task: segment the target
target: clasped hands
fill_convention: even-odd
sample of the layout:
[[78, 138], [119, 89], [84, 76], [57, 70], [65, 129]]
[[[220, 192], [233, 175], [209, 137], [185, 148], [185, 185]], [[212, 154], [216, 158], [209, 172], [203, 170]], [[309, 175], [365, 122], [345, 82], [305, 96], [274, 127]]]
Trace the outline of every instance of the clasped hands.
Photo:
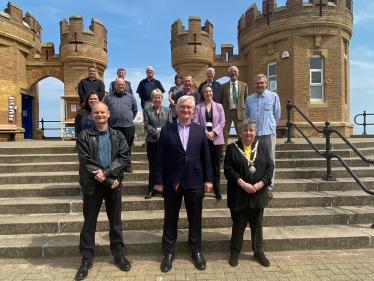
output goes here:
[[248, 183], [241, 179], [238, 179], [237, 184], [241, 187], [248, 193], [255, 193], [264, 186], [264, 183], [261, 181], [257, 183], [252, 185], [253, 184]]
[[215, 134], [212, 130], [211, 132], [207, 132], [206, 135], [206, 136], [208, 140], [213, 141], [214, 139]]
[[[99, 169], [100, 170], [93, 171], [93, 172], [95, 175], [94, 179], [100, 182], [104, 182], [106, 180], [106, 176], [104, 175], [103, 171]], [[111, 188], [112, 189], [116, 188], [119, 184], [118, 180], [116, 179], [112, 185]]]

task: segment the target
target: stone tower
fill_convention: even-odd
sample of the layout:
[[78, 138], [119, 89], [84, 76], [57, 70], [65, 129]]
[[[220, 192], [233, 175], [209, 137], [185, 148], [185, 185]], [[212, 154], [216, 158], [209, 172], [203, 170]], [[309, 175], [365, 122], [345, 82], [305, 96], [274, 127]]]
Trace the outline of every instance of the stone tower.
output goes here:
[[83, 26], [83, 17], [80, 15], [72, 15], [69, 19], [69, 25], [66, 19], [63, 19], [60, 23], [60, 59], [64, 67], [64, 91], [65, 95], [75, 95], [78, 84], [81, 79], [87, 76], [87, 67], [91, 65], [95, 66], [97, 69], [97, 74], [98, 78], [103, 80], [104, 72], [107, 66], [107, 30], [99, 20], [95, 19], [91, 19], [91, 24], [88, 30], [85, 30]]
[[213, 41], [213, 26], [208, 20], [205, 22], [205, 26], [201, 27], [201, 21], [200, 17], [189, 17], [188, 22], [188, 30], [186, 31], [179, 18], [171, 25], [171, 56], [172, 66], [176, 72], [185, 75], [189, 74], [193, 77], [195, 89], [198, 81], [204, 79], [205, 75], [205, 69], [211, 66], [214, 62], [215, 48]]
[[[349, 115], [350, 111], [349, 102], [349, 43], [352, 35], [353, 19], [352, 10], [353, 2], [349, 0], [322, 0], [323, 7], [319, 6], [321, 0], [310, 0], [306, 3], [301, 0], [287, 0], [286, 6], [278, 7], [275, 0], [262, 0], [262, 13], [258, 10], [256, 4], [251, 5], [238, 21], [238, 43], [239, 55], [233, 55], [231, 45], [222, 45], [220, 55], [215, 55], [210, 65], [216, 68], [216, 78], [227, 75], [227, 70], [230, 65], [238, 66], [240, 73], [240, 79], [252, 87], [254, 77], [260, 73], [267, 75], [269, 81], [268, 89], [276, 91], [280, 97], [282, 108], [282, 114], [281, 119], [286, 119], [288, 115], [285, 108], [288, 98], [303, 111], [319, 128], [323, 128], [326, 120], [330, 121], [333, 128], [338, 130], [348, 137], [352, 134], [353, 125], [349, 123]], [[293, 111], [291, 119], [301, 127], [310, 136], [315, 134], [298, 113]], [[183, 69], [185, 63], [179, 63], [177, 69], [174, 62], [180, 60], [184, 53], [172, 53], [172, 64], [175, 70]], [[206, 79], [204, 73], [206, 66], [199, 70], [195, 69], [197, 84]], [[176, 34], [172, 29], [171, 42], [176, 42]], [[179, 42], [185, 48], [193, 48], [185, 43]], [[194, 62], [194, 57], [189, 59]], [[295, 131], [293, 136], [298, 136]]]
[[[22, 8], [10, 2], [4, 12], [0, 12], [0, 62], [2, 66], [0, 70], [0, 125], [16, 125], [20, 131], [29, 129], [31, 138], [41, 139], [41, 131], [39, 127], [39, 97], [38, 82], [47, 77], [55, 77], [64, 83], [64, 95], [76, 95], [76, 90], [79, 80], [87, 76], [87, 67], [94, 64], [98, 70], [98, 77], [102, 79], [107, 65], [107, 49], [106, 44], [107, 32], [104, 26], [97, 19], [92, 19], [91, 24], [88, 30], [83, 29], [83, 16], [75, 15], [70, 17], [70, 24], [64, 18], [60, 24], [60, 54], [56, 54], [54, 44], [49, 42], [41, 43], [41, 36], [42, 28], [33, 15], [27, 12], [24, 18]], [[14, 97], [14, 104], [17, 108], [14, 113], [14, 117], [12, 121], [8, 119], [9, 114], [8, 103], [9, 97]], [[7, 140], [10, 136], [0, 133], [0, 140]], [[16, 139], [20, 140], [24, 138], [24, 134], [17, 134]], [[30, 106], [29, 111], [26, 115], [26, 106]]]

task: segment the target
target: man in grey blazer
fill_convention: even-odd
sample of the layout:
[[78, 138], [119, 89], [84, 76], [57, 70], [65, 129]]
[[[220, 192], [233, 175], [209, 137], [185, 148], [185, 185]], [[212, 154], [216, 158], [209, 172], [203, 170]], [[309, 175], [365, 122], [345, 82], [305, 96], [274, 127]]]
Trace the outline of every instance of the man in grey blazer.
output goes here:
[[239, 123], [245, 119], [245, 115], [244, 111], [245, 105], [245, 101], [248, 96], [248, 87], [246, 83], [238, 81], [239, 71], [236, 66], [231, 66], [228, 70], [229, 81], [221, 85], [219, 90], [217, 102], [222, 104], [225, 114], [226, 123], [224, 129], [224, 144], [221, 157], [221, 162], [223, 162], [224, 157], [228, 141], [229, 133], [232, 121], [234, 123], [235, 129], [239, 139], [238, 131], [238, 127]]

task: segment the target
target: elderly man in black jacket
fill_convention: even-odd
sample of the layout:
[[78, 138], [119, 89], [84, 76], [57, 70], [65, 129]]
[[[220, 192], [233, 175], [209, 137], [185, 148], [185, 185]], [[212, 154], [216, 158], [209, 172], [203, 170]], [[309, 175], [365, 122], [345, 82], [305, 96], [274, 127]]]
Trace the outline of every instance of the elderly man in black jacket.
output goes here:
[[74, 279], [81, 280], [87, 277], [88, 271], [92, 266], [92, 262], [94, 257], [95, 241], [95, 233], [98, 215], [104, 198], [105, 200], [106, 210], [110, 226], [109, 239], [110, 237], [110, 248], [114, 258], [114, 262], [121, 270], [126, 271], [130, 270], [131, 266], [129, 262], [124, 256], [124, 245], [122, 231], [121, 213], [122, 207], [122, 196], [121, 191], [124, 169], [129, 163], [129, 149], [124, 135], [119, 131], [112, 129], [108, 126], [108, 120], [110, 113], [107, 106], [101, 102], [97, 102], [92, 107], [92, 116], [95, 123], [95, 127], [84, 130], [77, 136], [77, 144], [79, 160], [81, 190], [83, 194], [83, 208], [84, 222], [80, 237], [80, 242], [79, 249], [82, 256], [82, 263]]

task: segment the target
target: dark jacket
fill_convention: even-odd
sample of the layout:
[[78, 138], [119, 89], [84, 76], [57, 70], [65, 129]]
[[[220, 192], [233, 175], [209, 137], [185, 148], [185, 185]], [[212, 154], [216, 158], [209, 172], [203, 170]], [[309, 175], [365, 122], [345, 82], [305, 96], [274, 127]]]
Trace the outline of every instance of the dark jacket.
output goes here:
[[77, 114], [75, 118], [74, 117], [75, 127], [75, 134], [77, 135], [82, 131], [84, 130], [84, 126], [87, 118], [91, 112], [86, 110], [82, 115]]
[[[200, 102], [200, 98], [201, 98], [199, 93], [193, 90], [192, 90], [190, 94], [190, 96], [193, 96], [195, 101], [195, 105], [199, 104]], [[176, 105], [180, 97], [185, 96], [183, 95], [187, 95], [187, 94], [184, 89], [183, 90], [177, 93], [176, 94], [174, 101], [174, 102]]]
[[195, 123], [191, 122], [187, 149], [185, 152], [179, 135], [177, 121], [163, 127], [161, 131], [157, 149], [157, 154], [155, 166], [155, 185], [163, 185], [165, 190], [174, 190], [179, 181], [185, 189], [203, 189], [205, 182], [213, 183], [213, 175], [208, 144], [205, 132], [205, 128]]
[[[218, 94], [220, 86], [220, 83], [218, 81], [214, 80], [213, 79], [212, 85], [213, 95], [213, 99], [216, 103], [218, 99]], [[200, 84], [198, 89], [198, 93], [202, 96], [203, 96], [202, 89], [205, 84], [209, 84], [207, 82], [207, 80], [206, 80]]]
[[[240, 153], [234, 143], [227, 146], [224, 164], [224, 173], [228, 182], [227, 187], [227, 204], [229, 209], [238, 212], [244, 210], [248, 203], [251, 208], [262, 209], [268, 205], [268, 186], [270, 185], [274, 169], [274, 165], [269, 154], [265, 143], [259, 142], [257, 150], [257, 155], [254, 164], [256, 171], [254, 174], [250, 173], [247, 159]], [[254, 184], [262, 180], [265, 184], [264, 187], [254, 193], [248, 193], [236, 183], [239, 178], [241, 178], [247, 183]], [[235, 143], [244, 151], [242, 142], [240, 140]], [[254, 141], [251, 148], [254, 149], [256, 141]]]
[[95, 79], [91, 81], [88, 77], [86, 78], [81, 80], [78, 85], [78, 93], [80, 100], [80, 105], [83, 102], [87, 94], [92, 91], [96, 91], [98, 94], [101, 101], [104, 97], [105, 93], [105, 86], [103, 82], [99, 79]]
[[80, 178], [80, 182], [82, 193], [91, 195], [94, 193], [96, 180], [94, 179], [95, 175], [93, 171], [101, 169], [106, 177], [106, 179], [103, 183], [108, 186], [111, 187], [116, 179], [119, 183], [118, 190], [122, 187], [123, 176], [125, 167], [130, 163], [129, 156], [129, 149], [124, 135], [119, 131], [109, 128], [111, 144], [111, 159], [112, 163], [107, 167], [103, 167], [98, 161], [98, 136], [95, 127], [81, 131], [77, 138], [77, 145], [79, 160]]
[[[144, 109], [145, 102], [147, 101], [145, 96], [146, 92], [145, 84], [148, 80], [146, 78], [142, 80], [141, 80], [139, 84], [136, 92], [139, 94], [141, 101], [141, 108]], [[154, 82], [155, 89], [160, 89], [163, 94], [165, 91], [160, 81], [156, 79], [153, 78]]]

